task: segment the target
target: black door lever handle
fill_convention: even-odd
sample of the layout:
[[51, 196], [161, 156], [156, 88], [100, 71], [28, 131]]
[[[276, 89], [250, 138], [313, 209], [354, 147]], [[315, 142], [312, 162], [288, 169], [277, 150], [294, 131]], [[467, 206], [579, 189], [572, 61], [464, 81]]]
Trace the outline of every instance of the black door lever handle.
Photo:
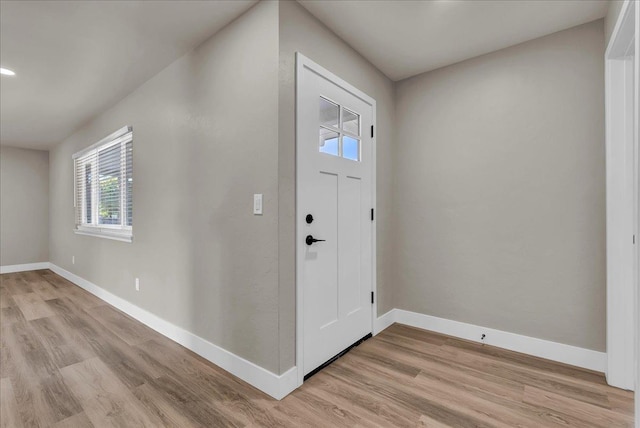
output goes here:
[[309, 245], [309, 246], [316, 242], [323, 242], [326, 240], [322, 239], [316, 239], [311, 235], [307, 235], [305, 240], [307, 245]]

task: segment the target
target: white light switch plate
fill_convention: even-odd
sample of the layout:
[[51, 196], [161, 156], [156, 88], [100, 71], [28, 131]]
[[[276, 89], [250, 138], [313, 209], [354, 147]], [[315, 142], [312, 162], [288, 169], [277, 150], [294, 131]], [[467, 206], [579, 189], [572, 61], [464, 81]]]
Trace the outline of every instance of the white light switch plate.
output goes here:
[[264, 195], [260, 194], [254, 194], [253, 214], [256, 215], [262, 215], [263, 211], [262, 196]]

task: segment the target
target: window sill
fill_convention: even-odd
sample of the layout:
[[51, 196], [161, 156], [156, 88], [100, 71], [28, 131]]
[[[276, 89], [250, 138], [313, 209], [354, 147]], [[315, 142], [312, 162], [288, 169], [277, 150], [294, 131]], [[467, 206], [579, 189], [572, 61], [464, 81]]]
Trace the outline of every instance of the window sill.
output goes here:
[[133, 235], [129, 233], [116, 231], [105, 229], [100, 228], [90, 229], [82, 228], [84, 229], [74, 229], [74, 233], [80, 235], [92, 236], [102, 238], [120, 241], [125, 242], [132, 243], [133, 239]]

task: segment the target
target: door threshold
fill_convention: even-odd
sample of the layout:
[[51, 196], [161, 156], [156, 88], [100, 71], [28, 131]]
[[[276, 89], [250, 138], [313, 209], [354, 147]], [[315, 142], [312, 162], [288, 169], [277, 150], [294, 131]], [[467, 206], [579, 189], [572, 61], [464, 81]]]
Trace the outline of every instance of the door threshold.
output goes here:
[[365, 336], [354, 343], [327, 361], [316, 368], [306, 375], [304, 377], [304, 382], [326, 367], [331, 364], [335, 361], [349, 352], [353, 348], [358, 346], [365, 341], [372, 337], [372, 333], [370, 333]]

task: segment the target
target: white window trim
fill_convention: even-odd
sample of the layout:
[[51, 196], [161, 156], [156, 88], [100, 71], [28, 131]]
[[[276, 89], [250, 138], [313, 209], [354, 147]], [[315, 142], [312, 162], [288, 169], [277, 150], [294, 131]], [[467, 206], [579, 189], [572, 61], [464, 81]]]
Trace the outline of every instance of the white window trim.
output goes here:
[[72, 157], [74, 160], [85, 155], [99, 147], [105, 144], [105, 148], [108, 147], [105, 143], [111, 142], [115, 144], [117, 140], [127, 134], [132, 132], [133, 128], [130, 126], [125, 126], [90, 146], [80, 151], [75, 153]]
[[[98, 149], [103, 150], [120, 143], [123, 151], [125, 150], [125, 145], [121, 143], [132, 141], [132, 132], [133, 130], [131, 126], [125, 126], [94, 144], [72, 155], [74, 167], [74, 207], [76, 208], [78, 197], [77, 193], [79, 190], [77, 180], [76, 160], [85, 156]], [[131, 243], [133, 242], [133, 237], [132, 226], [116, 225], [99, 225], [79, 224], [73, 229], [74, 233], [80, 235], [91, 236], [114, 240]], [[122, 171], [122, 181], [125, 185], [121, 186], [121, 212], [124, 220], [126, 213], [126, 169]], [[92, 204], [93, 210], [97, 210], [97, 195], [92, 191]], [[83, 197], [82, 202], [81, 217], [85, 222], [86, 212], [85, 203]], [[92, 177], [97, 177], [97, 163], [91, 163], [92, 173]], [[92, 217], [96, 216], [97, 212], [93, 212]]]
[[74, 233], [80, 235], [92, 236], [115, 240], [132, 243], [133, 241], [132, 229], [129, 226], [128, 230], [126, 229], [116, 229], [108, 228], [103, 226], [98, 227], [96, 226], [78, 226], [75, 230], [74, 228]]

